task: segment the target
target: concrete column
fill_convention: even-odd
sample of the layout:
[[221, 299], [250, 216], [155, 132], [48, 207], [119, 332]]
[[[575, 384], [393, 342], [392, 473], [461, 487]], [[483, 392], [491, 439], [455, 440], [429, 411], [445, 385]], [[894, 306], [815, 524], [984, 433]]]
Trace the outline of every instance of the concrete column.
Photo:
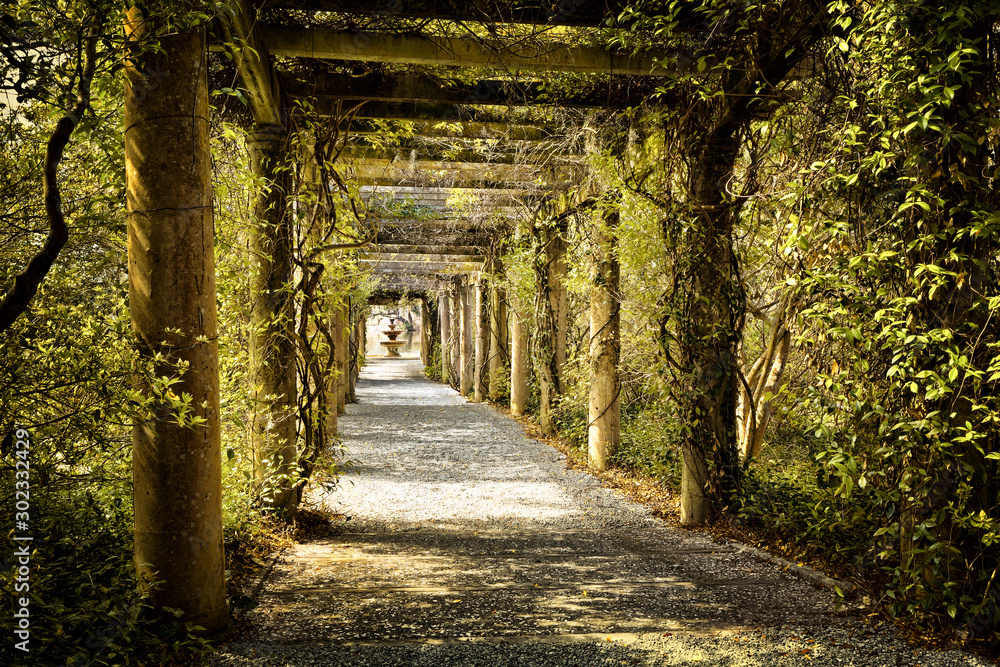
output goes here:
[[442, 382], [449, 383], [450, 379], [451, 339], [451, 308], [450, 299], [447, 291], [442, 290], [439, 294], [439, 314], [441, 337], [440, 349], [441, 365], [441, 374]]
[[462, 338], [462, 300], [460, 294], [460, 285], [457, 281], [449, 290], [449, 298], [451, 314], [450, 320], [451, 324], [450, 345], [450, 383], [456, 390], [460, 390], [461, 384], [461, 360]]
[[288, 135], [287, 130], [280, 126], [256, 126], [249, 136], [250, 161], [252, 170], [262, 187], [256, 197], [251, 232], [254, 256], [254, 293], [249, 340], [251, 382], [254, 389], [254, 413], [251, 431], [251, 440], [257, 489], [267, 507], [294, 510], [293, 486], [287, 481], [266, 488], [267, 480], [279, 475], [295, 476], [297, 467], [296, 428], [297, 405], [296, 374], [296, 346], [294, 336], [294, 303], [287, 288], [293, 272], [293, 245], [291, 221], [287, 211], [287, 192], [290, 180], [283, 163]]
[[355, 306], [348, 310], [349, 314], [353, 312], [356, 319], [350, 329], [350, 343], [348, 351], [348, 377], [347, 400], [352, 403], [356, 401], [356, 383], [360, 370], [360, 366], [363, 348], [365, 344], [365, 318], [362, 312]]
[[620, 383], [619, 370], [620, 346], [620, 267], [615, 248], [615, 232], [618, 218], [617, 209], [605, 216], [603, 223], [595, 232], [595, 245], [594, 260], [591, 272], [590, 335], [589, 355], [590, 375], [588, 446], [589, 466], [604, 471], [608, 464], [608, 457], [616, 453], [620, 440]]
[[511, 308], [511, 381], [510, 396], [511, 413], [516, 416], [524, 415], [529, 397], [529, 327], [525, 316], [516, 308]]
[[[126, 61], [124, 109], [128, 252], [129, 310], [141, 360], [154, 365], [154, 375], [179, 378], [168, 388], [139, 387], [149, 402], [147, 414], [133, 425], [135, 559], [141, 579], [163, 582], [151, 593], [150, 603], [157, 609], [169, 607], [184, 611], [184, 620], [215, 632], [227, 624], [222, 530], [221, 445], [216, 298], [206, 37], [202, 29], [158, 37], [163, 52], [144, 54], [141, 64]], [[151, 28], [136, 7], [127, 12], [126, 31], [129, 40], [142, 40]], [[202, 420], [196, 425], [176, 425], [178, 412], [165, 397], [191, 395], [185, 420]], [[188, 366], [183, 376], [176, 371], [178, 362]]]
[[475, 285], [475, 315], [474, 319], [475, 335], [475, 347], [473, 377], [474, 397], [475, 402], [482, 402], [488, 395], [489, 391], [488, 362], [490, 334], [490, 324], [489, 291], [485, 274], [480, 274]]
[[470, 289], [467, 279], [463, 279], [459, 287], [460, 313], [460, 393], [467, 397], [472, 393], [473, 385], [474, 347], [473, 312], [473, 305], [470, 298]]
[[426, 368], [430, 363], [432, 333], [431, 332], [430, 311], [425, 301], [421, 299], [420, 351], [422, 363]]
[[539, 422], [542, 435], [555, 435], [555, 427], [552, 413], [559, 396], [563, 391], [563, 378], [566, 359], [567, 323], [567, 299], [566, 282], [567, 272], [565, 230], [565, 222], [557, 220], [544, 224], [539, 231], [544, 249], [545, 274], [540, 277], [545, 283], [538, 286], [542, 309], [538, 323], [538, 375], [540, 395]]
[[510, 358], [509, 345], [508, 314], [507, 310], [506, 295], [503, 289], [495, 286], [491, 291], [491, 314], [490, 337], [489, 372], [489, 395], [491, 401], [497, 401], [501, 391], [502, 383], [501, 372], [504, 365]]
[[346, 408], [348, 388], [348, 382], [347, 375], [349, 370], [348, 365], [349, 331], [349, 317], [346, 300], [334, 307], [333, 318], [335, 349], [334, 350], [337, 371], [336, 388], [337, 414], [344, 414]]

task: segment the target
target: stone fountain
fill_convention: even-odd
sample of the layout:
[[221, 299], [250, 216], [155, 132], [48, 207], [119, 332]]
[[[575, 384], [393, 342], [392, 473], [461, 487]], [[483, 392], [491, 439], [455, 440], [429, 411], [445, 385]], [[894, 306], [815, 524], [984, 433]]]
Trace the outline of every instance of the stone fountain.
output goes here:
[[387, 336], [388, 340], [382, 341], [378, 343], [386, 349], [386, 357], [400, 357], [399, 348], [406, 345], [406, 341], [400, 341], [395, 339], [403, 332], [396, 328], [396, 318], [390, 318], [389, 328], [382, 332]]

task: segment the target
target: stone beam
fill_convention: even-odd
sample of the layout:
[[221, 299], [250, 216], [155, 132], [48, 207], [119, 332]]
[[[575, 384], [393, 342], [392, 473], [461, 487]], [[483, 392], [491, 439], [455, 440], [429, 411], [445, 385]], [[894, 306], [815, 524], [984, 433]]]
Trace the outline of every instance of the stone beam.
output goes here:
[[481, 270], [481, 265], [445, 262], [413, 264], [361, 259], [361, 266], [376, 274], [383, 274], [424, 276], [442, 274], [469, 273]]
[[[420, 120], [408, 119], [415, 135], [427, 137], [532, 141], [548, 139], [553, 136], [551, 131], [541, 126], [500, 122], [446, 121]], [[345, 127], [351, 136], [384, 135], [385, 129], [370, 119], [358, 118]]]
[[448, 264], [481, 263], [485, 260], [481, 255], [461, 254], [450, 254], [446, 248], [440, 248], [438, 253], [434, 254], [426, 253], [410, 253], [406, 252], [392, 253], [383, 250], [361, 253], [360, 258], [366, 260], [373, 260], [394, 263], [402, 263], [420, 265]]
[[433, 165], [444, 165], [459, 164], [474, 165], [478, 168], [487, 168], [491, 165], [513, 165], [537, 167], [551, 166], [582, 165], [584, 159], [583, 155], [574, 156], [564, 152], [548, 152], [528, 150], [518, 152], [484, 149], [451, 149], [447, 147], [427, 146], [407, 148], [377, 148], [369, 146], [348, 145], [338, 153], [338, 159], [351, 163], [362, 162], [371, 164], [388, 162], [399, 165], [407, 165], [415, 161], [419, 166], [434, 169]]
[[245, 0], [238, 0], [232, 7], [233, 13], [221, 13], [220, 24], [226, 43], [233, 45], [233, 56], [242, 85], [248, 91], [247, 100], [254, 121], [260, 125], [284, 125], [286, 114], [283, 106], [279, 79], [271, 64], [262, 24], [257, 21], [256, 9]]
[[389, 228], [385, 227], [379, 230], [377, 237], [377, 243], [393, 246], [412, 245], [436, 246], [453, 244], [461, 246], [486, 246], [490, 241], [490, 234], [485, 232], [430, 230], [423, 229]]
[[501, 124], [508, 120], [507, 114], [490, 110], [479, 109], [466, 105], [437, 103], [368, 101], [354, 98], [338, 100], [329, 98], [316, 99], [314, 108], [317, 115], [345, 119], [390, 120], [407, 120], [430, 121], [434, 123], [462, 123], [467, 122]]
[[449, 186], [456, 183], [471, 183], [479, 187], [490, 187], [490, 184], [501, 183], [504, 189], [516, 184], [554, 187], [568, 186], [572, 176], [562, 168], [533, 170], [504, 165], [487, 165], [489, 169], [480, 169], [478, 165], [433, 163], [416, 163], [419, 168], [411, 169], [400, 165], [355, 163], [336, 165], [342, 177], [362, 185], [388, 183], [439, 186]]
[[482, 256], [484, 247], [475, 245], [459, 245], [443, 244], [425, 245], [415, 244], [411, 245], [405, 244], [391, 244], [379, 243], [374, 247], [384, 256], [403, 254], [410, 255], [437, 255], [444, 254], [461, 257], [468, 256]]
[[438, 19], [467, 22], [482, 22], [584, 27], [603, 27], [608, 19], [618, 17], [626, 3], [621, 0], [517, 0], [510, 2], [498, 2], [487, 0], [411, 0], [404, 2], [397, 0], [266, 0], [266, 8], [289, 9], [316, 12], [329, 12], [412, 19]]
[[669, 73], [657, 61], [671, 61], [670, 54], [649, 52], [635, 54], [611, 52], [601, 47], [549, 43], [513, 45], [463, 37], [428, 36], [344, 30], [270, 26], [264, 30], [271, 55], [279, 56], [438, 66], [481, 67], [540, 72], [558, 71], [583, 73], [646, 76]]
[[476, 191], [487, 191], [491, 190], [506, 191], [513, 189], [523, 189], [525, 198], [535, 198], [550, 194], [556, 191], [562, 191], [567, 185], [561, 184], [550, 185], [521, 182], [480, 180], [429, 175], [412, 172], [388, 172], [381, 169], [352, 172], [348, 180], [362, 187], [388, 188], [393, 187], [466, 189]]
[[633, 86], [626, 88], [608, 80], [596, 81], [583, 91], [563, 92], [547, 88], [543, 82], [535, 81], [521, 82], [489, 79], [470, 84], [455, 80], [443, 80], [413, 73], [371, 73], [358, 77], [342, 73], [310, 73], [299, 75], [287, 71], [282, 76], [289, 94], [295, 97], [306, 97], [394, 102], [446, 103], [472, 105], [527, 106], [557, 106], [567, 108], [589, 108], [618, 109], [637, 106], [647, 99], [653, 91], [652, 85]]

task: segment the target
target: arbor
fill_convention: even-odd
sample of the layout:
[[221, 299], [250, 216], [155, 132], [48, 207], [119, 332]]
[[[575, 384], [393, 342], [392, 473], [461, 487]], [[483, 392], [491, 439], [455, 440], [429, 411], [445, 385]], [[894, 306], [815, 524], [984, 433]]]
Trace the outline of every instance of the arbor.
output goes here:
[[808, 312], [814, 322], [824, 322], [841, 349], [840, 362], [826, 383], [845, 395], [834, 404], [856, 435], [832, 432], [828, 423], [819, 430], [829, 441], [827, 459], [839, 472], [842, 494], [865, 493], [885, 516], [879, 553], [892, 575], [895, 610], [964, 619], [971, 633], [993, 626], [998, 618], [993, 580], [998, 561], [996, 545], [998, 494], [996, 482], [998, 391], [997, 332], [998, 282], [997, 118], [996, 30], [1000, 9], [996, 3], [902, 3], [859, 9], [836, 4], [835, 23], [852, 31], [836, 42], [844, 64], [839, 102], [845, 124], [839, 145], [814, 169], [826, 175], [817, 201], [838, 214], [822, 222], [828, 234], [813, 241], [825, 261], [808, 274], [807, 287], [819, 299]]
[[[663, 209], [666, 241], [681, 247], [672, 293], [663, 294], [660, 343], [665, 361], [676, 371], [675, 389], [683, 427], [682, 523], [702, 523], [733, 507], [740, 487], [736, 410], [740, 390], [737, 351], [745, 314], [743, 287], [739, 274], [739, 259], [733, 249], [733, 233], [743, 203], [753, 190], [753, 175], [746, 173], [740, 185], [735, 171], [744, 136], [755, 122], [767, 117], [781, 103], [783, 91], [795, 67], [808, 55], [825, 28], [825, 9], [821, 3], [798, 3], [792, 8], [776, 2], [739, 7], [728, 3], [705, 3], [683, 9], [675, 2], [663, 13], [658, 6], [636, 3], [624, 13], [639, 35], [690, 56], [697, 71], [666, 77], [659, 91], [669, 148], [660, 153], [661, 163], [625, 185], [641, 191]], [[664, 63], [664, 67], [677, 69], [678, 62]]]

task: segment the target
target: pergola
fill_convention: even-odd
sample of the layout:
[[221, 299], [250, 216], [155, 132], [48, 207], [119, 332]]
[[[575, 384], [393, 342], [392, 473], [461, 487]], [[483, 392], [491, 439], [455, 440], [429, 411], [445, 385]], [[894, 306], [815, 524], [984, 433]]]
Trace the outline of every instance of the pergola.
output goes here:
[[[597, 27], [614, 27], [623, 4], [613, 0], [498, 0], [492, 3], [456, 0], [271, 0], [258, 9], [245, 0], [214, 26], [207, 47], [232, 54], [252, 119], [248, 143], [251, 167], [263, 184], [254, 213], [264, 224], [255, 233], [253, 339], [250, 343], [259, 414], [250, 434], [270, 449], [262, 460], [295, 461], [295, 351], [286, 330], [291, 304], [284, 287], [293, 271], [285, 177], [272, 167], [280, 161], [292, 103], [299, 97], [342, 123], [350, 143], [340, 155], [340, 176], [361, 187], [362, 198], [405, 199], [432, 213], [417, 219], [389, 217], [372, 221], [375, 236], [356, 250], [358, 262], [378, 278], [382, 291], [417, 294], [438, 313], [443, 371], [464, 395], [479, 401], [495, 390], [501, 358], [511, 359], [511, 409], [523, 413], [528, 394], [526, 304], [510, 303], [487, 276], [498, 270], [498, 248], [516, 223], [545, 202], [566, 201], [566, 193], [587, 174], [581, 147], [568, 146], [543, 109], [553, 107], [612, 110], [638, 105], [655, 89], [655, 76], [693, 64], [677, 54], [614, 52], [593, 34]], [[125, 138], [129, 199], [130, 306], [134, 329], [152, 364], [161, 354], [185, 363], [189, 371], [176, 391], [189, 393], [204, 423], [194, 443], [190, 430], [162, 419], [137, 427], [134, 452], [137, 561], [151, 564], [169, 584], [157, 592], [158, 603], [187, 610], [189, 619], [211, 629], [225, 616], [220, 525], [208, 512], [221, 511], [218, 384], [205, 33], [193, 31], [162, 38], [163, 52], [127, 69]], [[592, 336], [591, 449], [599, 454], [613, 448], [618, 435], [618, 269], [610, 237], [598, 238], [591, 308]], [[553, 206], [544, 240], [543, 320], [535, 323], [552, 358], [539, 369], [543, 428], [566, 356], [566, 241], [560, 230], [560, 212]], [[346, 311], [335, 312], [339, 408], [349, 394]], [[374, 140], [381, 120], [412, 120], [416, 131], [410, 144], [387, 149]], [[493, 215], [483, 219], [457, 213], [448, 203], [456, 193], [481, 200]], [[427, 30], [378, 30], [381, 19], [409, 19]], [[572, 89], [546, 85], [553, 74], [581, 77]], [[139, 10], [132, 10], [134, 39], [145, 30]], [[453, 148], [442, 153], [433, 139], [449, 139]]]

